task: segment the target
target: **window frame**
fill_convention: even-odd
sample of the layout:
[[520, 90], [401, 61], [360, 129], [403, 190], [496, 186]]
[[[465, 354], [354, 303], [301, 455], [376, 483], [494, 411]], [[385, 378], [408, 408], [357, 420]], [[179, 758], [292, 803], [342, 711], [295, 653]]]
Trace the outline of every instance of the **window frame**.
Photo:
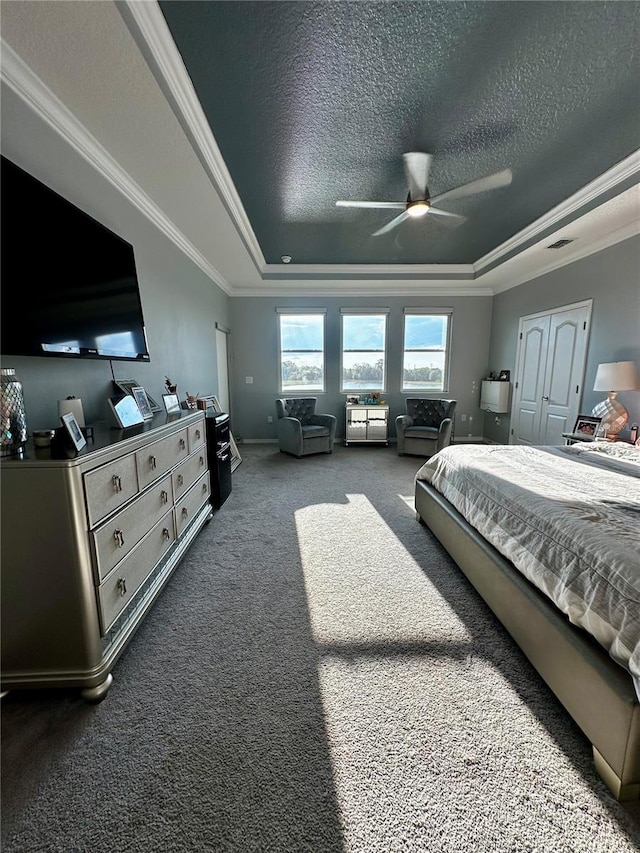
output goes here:
[[[322, 308], [306, 309], [284, 308], [276, 308], [277, 324], [278, 368], [278, 391], [282, 395], [300, 396], [326, 394], [326, 376], [327, 364], [326, 341], [326, 309]], [[294, 352], [293, 350], [283, 351], [282, 342], [282, 328], [281, 324], [283, 316], [310, 317], [322, 317], [322, 350], [302, 350], [298, 348], [295, 352], [302, 352], [316, 353], [320, 352], [322, 356], [322, 389], [312, 387], [295, 389], [284, 387], [282, 369], [284, 352]]]
[[[348, 394], [369, 391], [383, 393], [387, 393], [388, 379], [389, 320], [390, 308], [373, 308], [364, 310], [356, 308], [341, 308], [340, 336], [340, 394]], [[345, 353], [344, 340], [344, 322], [346, 316], [371, 317], [384, 317], [384, 343], [383, 350], [351, 350], [347, 352], [377, 353], [382, 351], [383, 365], [383, 381], [380, 389], [365, 384], [352, 388], [344, 388], [344, 357]]]
[[[451, 349], [453, 318], [453, 308], [405, 308], [403, 314], [403, 327], [401, 361], [400, 388], [402, 394], [414, 396], [418, 394], [429, 394], [440, 395], [449, 393], [451, 360]], [[442, 317], [447, 317], [446, 339], [445, 343], [442, 388], [438, 389], [422, 387], [405, 388], [405, 361], [407, 352], [443, 352], [432, 347], [418, 348], [414, 347], [409, 350], [406, 349], [407, 318], [415, 316]]]

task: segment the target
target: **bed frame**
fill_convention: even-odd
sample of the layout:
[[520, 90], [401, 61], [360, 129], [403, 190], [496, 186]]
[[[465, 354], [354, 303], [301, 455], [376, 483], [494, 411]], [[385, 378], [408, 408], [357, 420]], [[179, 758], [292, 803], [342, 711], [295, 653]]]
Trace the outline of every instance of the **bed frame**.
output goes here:
[[640, 705], [630, 675], [610, 658], [604, 649], [586, 632], [575, 626], [507, 560], [481, 536], [447, 500], [428, 483], [416, 480], [415, 503], [418, 520], [429, 527], [516, 642], [529, 660], [592, 744], [595, 769], [618, 801], [640, 799]]

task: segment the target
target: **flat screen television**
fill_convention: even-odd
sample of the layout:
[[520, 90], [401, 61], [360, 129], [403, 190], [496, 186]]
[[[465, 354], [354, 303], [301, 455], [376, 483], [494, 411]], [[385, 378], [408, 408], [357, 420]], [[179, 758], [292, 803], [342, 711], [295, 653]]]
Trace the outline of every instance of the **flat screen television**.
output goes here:
[[7, 356], [46, 356], [150, 362], [133, 249], [131, 245], [2, 155], [0, 159], [0, 211], [1, 308], [0, 351]]

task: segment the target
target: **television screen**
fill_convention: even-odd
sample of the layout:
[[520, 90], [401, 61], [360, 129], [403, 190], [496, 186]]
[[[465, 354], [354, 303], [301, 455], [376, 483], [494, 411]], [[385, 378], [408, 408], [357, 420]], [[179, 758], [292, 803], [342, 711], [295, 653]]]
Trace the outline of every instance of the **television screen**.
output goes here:
[[133, 249], [131, 245], [10, 161], [3, 155], [0, 160], [1, 218], [1, 329], [0, 346], [3, 356], [51, 356], [139, 361], [150, 361], [149, 357]]

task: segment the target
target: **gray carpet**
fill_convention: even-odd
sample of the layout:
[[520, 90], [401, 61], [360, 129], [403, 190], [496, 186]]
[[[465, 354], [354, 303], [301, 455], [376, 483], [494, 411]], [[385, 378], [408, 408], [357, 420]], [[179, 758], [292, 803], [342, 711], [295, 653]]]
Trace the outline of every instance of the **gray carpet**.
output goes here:
[[2, 848], [5, 853], [43, 851], [108, 853], [174, 851], [249, 851], [346, 853], [522, 851], [612, 853], [637, 849], [640, 836], [639, 806], [616, 804], [593, 770], [590, 746], [426, 528], [416, 522], [412, 503], [413, 477], [421, 461], [382, 447], [338, 447], [334, 453], [299, 460], [280, 454], [275, 445], [241, 445], [243, 461], [235, 473], [232, 495], [195, 543], [114, 670], [114, 684], [104, 703], [86, 705], [74, 690], [10, 692], [2, 701]]

